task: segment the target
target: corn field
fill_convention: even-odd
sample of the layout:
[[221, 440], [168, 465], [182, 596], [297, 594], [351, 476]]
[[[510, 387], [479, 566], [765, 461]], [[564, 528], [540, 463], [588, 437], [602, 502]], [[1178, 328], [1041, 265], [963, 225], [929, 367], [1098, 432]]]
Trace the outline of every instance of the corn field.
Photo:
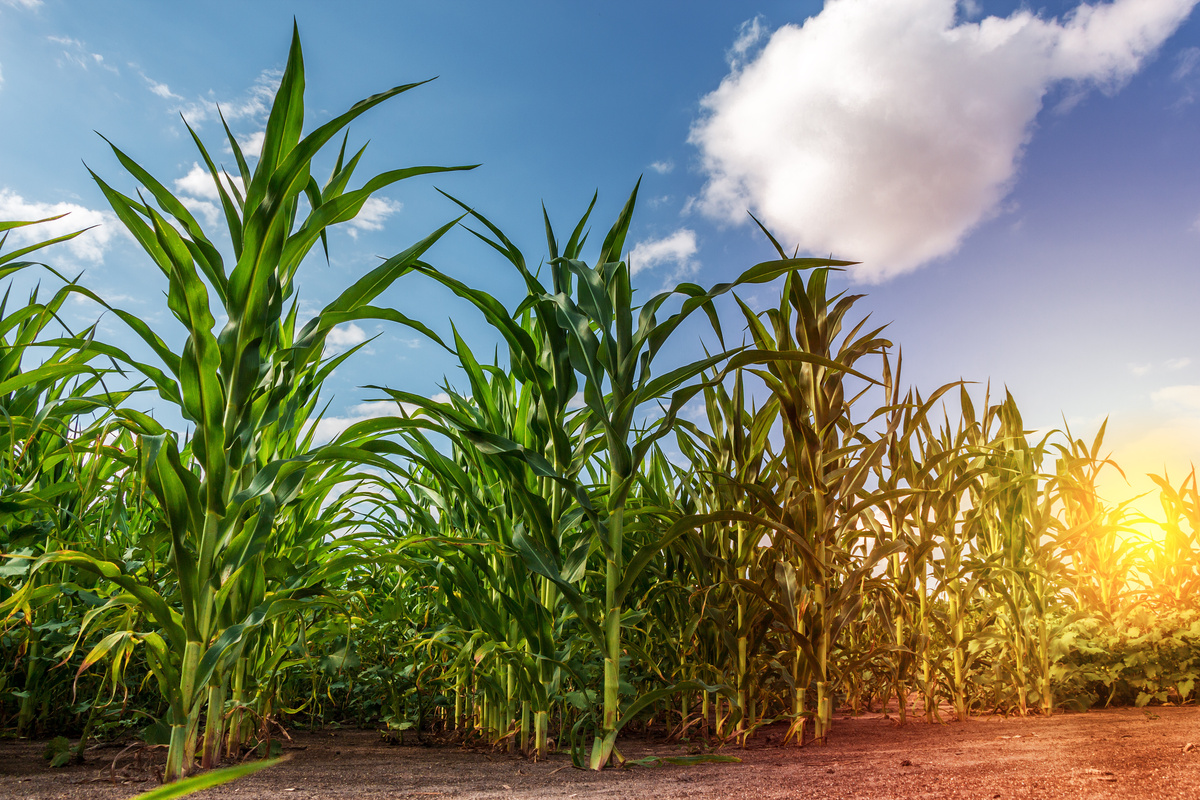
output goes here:
[[[1153, 520], [1097, 496], [1098, 475], [1120, 469], [1104, 453], [1103, 433], [1030, 432], [1013, 397], [963, 382], [924, 390], [903, 384], [900, 350], [855, 310], [859, 297], [830, 289], [842, 261], [796, 257], [762, 229], [777, 256], [710, 288], [688, 283], [637, 301], [624, 255], [638, 188], [592, 249], [593, 206], [565, 229], [544, 212], [545, 248], [527, 254], [465, 200], [459, 216], [369, 269], [308, 321], [300, 317], [294, 280], [302, 260], [328, 252], [327, 229], [354, 218], [373, 193], [399, 182], [466, 167], [402, 166], [351, 185], [363, 151], [347, 151], [347, 125], [416, 85], [387, 89], [305, 133], [304, 68], [296, 36], [253, 171], [226, 127], [236, 169], [230, 176], [189, 128], [196, 152], [218, 188], [225, 229], [207, 231], [166, 186], [113, 144], [134, 194], [93, 173], [116, 217], [162, 274], [176, 331], [168, 335], [52, 268], [55, 239], [0, 254], [2, 277], [37, 271], [58, 288], [0, 304], [0, 394], [3, 488], [0, 504], [0, 726], [21, 736], [71, 734], [70, 759], [92, 738], [134, 735], [168, 747], [166, 781], [239, 759], [251, 748], [269, 755], [283, 725], [378, 724], [391, 734], [482, 742], [538, 758], [559, 750], [592, 770], [623, 763], [619, 734], [630, 727], [737, 748], [772, 723], [786, 723], [789, 745], [821, 744], [835, 734], [834, 711], [889, 707], [933, 721], [967, 720], [975, 713], [1042, 714], [1100, 704], [1194, 702], [1200, 653], [1200, 490], [1195, 475], [1156, 478], [1164, 516]], [[365, 319], [407, 330], [452, 353], [466, 382], [433, 399], [393, 384], [368, 388], [403, 411], [354, 423], [327, 443], [314, 439], [326, 379], [361, 348], [327, 356], [326, 339], [337, 326]], [[481, 348], [377, 302], [388, 288], [409, 282], [438, 284], [492, 328], [501, 348], [489, 362]], [[476, 236], [481, 262], [502, 264], [523, 298], [512, 308], [425, 259], [441, 237]], [[105, 341], [99, 330], [64, 331], [57, 311], [74, 295], [96, 301], [140, 342], [146, 360]], [[702, 326], [718, 347], [690, 364], [669, 360], [676, 344]], [[147, 409], [171, 407], [187, 422], [187, 434], [164, 427]], [[324, 184], [313, 173], [314, 159], [336, 153]], [[748, 288], [776, 298], [760, 311], [745, 300]]]

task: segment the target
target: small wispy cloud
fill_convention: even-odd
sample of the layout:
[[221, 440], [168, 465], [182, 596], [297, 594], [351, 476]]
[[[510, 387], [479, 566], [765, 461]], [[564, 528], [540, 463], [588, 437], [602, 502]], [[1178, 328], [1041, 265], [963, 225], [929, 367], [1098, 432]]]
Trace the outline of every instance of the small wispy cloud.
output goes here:
[[1200, 385], [1176, 385], [1162, 388], [1152, 393], [1151, 398], [1154, 408], [1161, 413], [1180, 415], [1195, 415], [1200, 414]]
[[680, 416], [694, 422], [699, 422], [707, 419], [707, 407], [703, 401], [698, 401], [685, 405], [680, 412]]
[[726, 60], [732, 69], [740, 69], [744, 64], [753, 50], [765, 37], [768, 32], [763, 15], [758, 15], [753, 18], [745, 21], [739, 26], [737, 36], [734, 42], [726, 54]]
[[63, 49], [57, 62], [60, 67], [68, 64], [72, 64], [86, 70], [95, 67], [101, 68], [116, 74], [121, 74], [118, 68], [106, 62], [103, 55], [89, 51], [83, 42], [75, 38], [58, 36], [50, 36], [46, 38], [53, 43], [61, 45]]
[[671, 268], [664, 278], [665, 283], [671, 283], [693, 274], [699, 266], [694, 257], [698, 249], [696, 235], [692, 229], [682, 228], [663, 238], [647, 240], [637, 243], [629, 253], [627, 259], [631, 271], [631, 275], [635, 276], [645, 271], [666, 267]]
[[164, 99], [172, 99], [179, 100], [183, 99], [181, 96], [171, 91], [168, 84], [156, 81], [143, 73], [141, 73], [141, 77], [145, 82], [152, 93]]
[[259, 74], [252, 85], [239, 96], [231, 99], [220, 100], [212, 89], [204, 96], [171, 108], [172, 113], [180, 114], [194, 127], [199, 127], [207, 122], [219, 119], [218, 109], [227, 122], [248, 121], [260, 128], [265, 126], [265, 122], [282, 77], [282, 72], [277, 69], [268, 69]]
[[1175, 55], [1174, 66], [1171, 77], [1174, 82], [1181, 86], [1181, 94], [1177, 101], [1173, 104], [1173, 108], [1179, 109], [1194, 103], [1200, 91], [1200, 47], [1193, 46], [1185, 48]]
[[1200, 47], [1191, 46], [1182, 50], [1176, 55], [1175, 62], [1176, 66], [1172, 73], [1172, 79], [1176, 81], [1180, 81], [1184, 80], [1193, 74], [1200, 65]]
[[42, 0], [0, 0], [0, 5], [5, 5], [19, 9], [32, 10], [36, 9], [42, 5]]
[[78, 204], [65, 202], [53, 203], [31, 201], [8, 189], [0, 189], [0, 219], [28, 221], [48, 218], [66, 214], [62, 218], [36, 225], [16, 228], [9, 231], [9, 245], [23, 246], [88, 228], [88, 230], [63, 245], [73, 256], [83, 261], [100, 263], [109, 245], [115, 228], [115, 218], [110, 212], [90, 209]]
[[668, 160], [655, 161], [649, 165], [650, 169], [659, 174], [669, 174], [675, 167], [674, 162], [668, 159]]
[[326, 336], [323, 357], [328, 357], [341, 353], [365, 342], [372, 337], [354, 321], [332, 328]]
[[356, 238], [360, 232], [369, 231], [378, 231], [383, 229], [385, 220], [392, 215], [400, 212], [403, 207], [403, 203], [380, 197], [372, 197], [367, 199], [356, 217], [345, 224], [351, 237]]
[[1160, 362], [1130, 363], [1128, 366], [1130, 373], [1136, 376], [1144, 376], [1148, 374], [1162, 370], [1171, 371], [1179, 371], [1189, 366], [1193, 361], [1188, 357], [1175, 357]]

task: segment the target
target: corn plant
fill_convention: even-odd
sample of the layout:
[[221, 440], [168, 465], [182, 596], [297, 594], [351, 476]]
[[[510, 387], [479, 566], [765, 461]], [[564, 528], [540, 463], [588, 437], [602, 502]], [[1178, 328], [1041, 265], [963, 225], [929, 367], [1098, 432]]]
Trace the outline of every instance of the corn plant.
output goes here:
[[[771, 456], [768, 438], [779, 417], [778, 399], [772, 395], [760, 409], [747, 408], [743, 372], [736, 372], [731, 390], [717, 382], [704, 388], [705, 410], [710, 433], [683, 419], [678, 425], [677, 443], [692, 465], [703, 466], [694, 476], [696, 507], [709, 513], [729, 508], [746, 514], [753, 502], [747, 498], [756, 490], [763, 491], [776, 462]], [[723, 639], [727, 638], [725, 675], [730, 675], [737, 694], [736, 706], [740, 719], [736, 733], [744, 745], [756, 725], [756, 714], [751, 713], [751, 683], [754, 674], [762, 674], [761, 665], [752, 665], [757, 648], [751, 645], [762, 644], [770, 615], [769, 602], [751, 579], [759, 567], [761, 527], [744, 520], [733, 522], [713, 522], [700, 530], [705, 555], [722, 576], [708, 599], [715, 615], [728, 610], [730, 616], [716, 625]]]
[[1149, 556], [1144, 562], [1150, 599], [1165, 608], [1183, 608], [1200, 588], [1200, 492], [1194, 468], [1176, 487], [1166, 475], [1150, 475], [1159, 488], [1164, 515], [1161, 540], [1152, 541], [1147, 548]]
[[1072, 437], [1069, 428], [1065, 431], [1067, 444], [1055, 443], [1058, 454], [1055, 477], [1064, 530], [1058, 542], [1070, 561], [1076, 610], [1081, 613], [1096, 612], [1111, 621], [1131, 605], [1136, 578], [1134, 567], [1137, 555], [1133, 530], [1127, 521], [1129, 501], [1110, 508], [1099, 496], [1097, 486], [1100, 472], [1108, 466], [1125, 475], [1111, 458], [1100, 455], [1107, 419], [1100, 427], [1090, 445], [1083, 440]]
[[[806, 282], [797, 274], [788, 275], [779, 307], [765, 311], [766, 322], [743, 302], [742, 309], [757, 349], [772, 356], [762, 367], [753, 370], [778, 400], [783, 424], [782, 464], [787, 471], [776, 497], [765, 498], [759, 516], [769, 520], [775, 532], [773, 546], [781, 553], [775, 583], [783, 589], [782, 600], [798, 613], [800, 585], [810, 586], [811, 605], [803, 620], [786, 621], [796, 638], [793, 673], [799, 678], [806, 660], [816, 685], [815, 739], [825, 742], [832, 720], [832, 687], [835, 665], [831, 658], [839, 635], [862, 601], [863, 585], [875, 563], [890, 553], [888, 546], [874, 549], [866, 560], [853, 565], [849, 548], [866, 533], [859, 519], [872, 506], [888, 498], [888, 493], [865, 495], [866, 481], [883, 453], [882, 441], [871, 440], [851, 417], [850, 407], [861, 394], [848, 396], [850, 375], [864, 381], [866, 389], [878, 382], [857, 370], [859, 360], [880, 352], [891, 343], [878, 337], [882, 328], [863, 332], [865, 319], [843, 334], [842, 325], [857, 296], [828, 296], [829, 265], [815, 268]], [[796, 717], [802, 718], [805, 688], [797, 684], [794, 704]]]
[[[0, 567], [0, 581], [24, 600], [7, 606], [19, 612], [18, 627], [25, 632], [18, 659], [24, 672], [17, 723], [18, 733], [29, 734], [36, 719], [45, 720], [51, 710], [52, 683], [69, 695], [69, 681], [52, 681], [46, 669], [71, 648], [63, 627], [77, 625], [83, 613], [79, 593], [98, 602], [87, 583], [66, 566], [39, 573], [31, 568], [36, 557], [83, 540], [94, 541], [119, 495], [120, 474], [132, 460], [121, 455], [121, 442], [112, 436], [110, 410], [130, 397], [132, 391], [105, 391], [105, 377], [117, 373], [112, 367], [98, 368], [91, 363], [101, 354], [91, 347], [92, 328], [77, 336], [48, 337], [45, 332], [59, 322], [58, 312], [74, 288], [69, 282], [43, 304], [35, 288], [25, 305], [10, 312], [8, 290], [0, 304], [0, 430], [4, 443], [0, 461], [3, 490], [0, 497], [0, 551], [10, 559]], [[70, 234], [0, 256], [0, 274], [10, 274], [33, 264], [15, 258], [79, 234]], [[33, 223], [4, 223], [2, 229]]]
[[[137, 316], [113, 309], [156, 354], [165, 369], [142, 365], [112, 349], [113, 355], [135, 364], [154, 384], [162, 399], [176, 406], [194, 430], [186, 446], [149, 415], [124, 408], [118, 414], [138, 437], [138, 468], [163, 508], [172, 542], [170, 567], [179, 586], [178, 610], [153, 588], [136, 582], [118, 563], [71, 551], [48, 555], [36, 565], [65, 562], [90, 569], [121, 586], [146, 608], [158, 629], [142, 635], [150, 665], [170, 706], [171, 741], [165, 779], [174, 781], [191, 770], [201, 709], [206, 700], [219, 720], [230, 661], [244, 638], [312, 593], [312, 583], [284, 584], [252, 608], [236, 601], [238, 587], [255, 577], [255, 565], [272, 544], [279, 510], [303, 494], [308, 469], [322, 460], [353, 458], [364, 454], [317, 447], [302, 455], [279, 451], [278, 435], [304, 421], [290, 414], [311, 406], [311, 397], [296, 398], [298, 386], [314, 394], [327, 371], [308, 381], [302, 379], [321, 360], [326, 336], [335, 325], [373, 317], [425, 328], [394, 311], [369, 305], [451, 226], [447, 225], [367, 273], [296, 332], [295, 271], [329, 226], [353, 218], [373, 192], [408, 177], [444, 171], [441, 167], [416, 167], [385, 172], [354, 191], [346, 188], [363, 151], [346, 158], [344, 141], [329, 180], [320, 188], [311, 174], [313, 160], [340, 130], [369, 109], [417, 85], [410, 83], [373, 96], [302, 137], [304, 73], [299, 36], [294, 32], [288, 60], [267, 124], [262, 151], [252, 174], [233, 135], [225, 128], [240, 173], [236, 181], [217, 168], [198, 136], [191, 134], [219, 194], [236, 263], [228, 273], [220, 251], [180, 200], [114, 145], [118, 160], [149, 196], [132, 199], [95, 177], [118, 217], [169, 281], [168, 306], [188, 337], [179, 354]], [[213, 305], [227, 321], [218, 324]]]

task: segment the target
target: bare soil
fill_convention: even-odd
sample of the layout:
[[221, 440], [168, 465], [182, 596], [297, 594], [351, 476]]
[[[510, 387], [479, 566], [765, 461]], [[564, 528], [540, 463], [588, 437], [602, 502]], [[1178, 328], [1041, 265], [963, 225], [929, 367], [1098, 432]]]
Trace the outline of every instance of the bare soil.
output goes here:
[[[1084, 800], [1095, 798], [1200, 798], [1200, 708], [1117, 709], [1026, 718], [982, 717], [963, 723], [929, 724], [919, 720], [900, 727], [893, 718], [878, 714], [837, 720], [827, 746], [780, 747], [780, 731], [772, 731], [745, 750], [727, 745], [720, 753], [741, 757], [742, 762], [631, 768], [592, 773], [572, 768], [568, 755], [558, 754], [538, 763], [505, 754], [466, 750], [455, 746], [387, 745], [376, 732], [344, 730], [292, 733], [287, 762], [228, 785], [193, 795], [198, 798], [333, 798], [352, 800], [371, 798], [655, 798], [904, 798], [1066, 798]], [[151, 762], [135, 763], [128, 753], [110, 770], [120, 747], [92, 749], [85, 764], [50, 770], [42, 756], [44, 742], [0, 741], [0, 798], [127, 798], [156, 785]], [[690, 744], [634, 739], [620, 743], [626, 757], [682, 755]]]

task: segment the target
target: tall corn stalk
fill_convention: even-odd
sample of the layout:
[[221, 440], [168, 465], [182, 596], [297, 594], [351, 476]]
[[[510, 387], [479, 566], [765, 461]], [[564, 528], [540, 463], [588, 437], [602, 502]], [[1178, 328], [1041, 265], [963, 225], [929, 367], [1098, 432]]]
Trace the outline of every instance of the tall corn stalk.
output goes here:
[[[226, 129], [240, 175], [234, 180], [217, 168], [198, 136], [193, 139], [219, 194], [235, 263], [228, 273], [220, 251], [180, 200], [114, 145], [114, 154], [147, 195], [134, 200], [93, 174], [120, 220], [168, 280], [168, 307], [187, 335], [179, 354], [137, 316], [113, 310], [149, 346], [165, 369], [139, 363], [112, 347], [105, 351], [136, 366], [194, 427], [190, 442], [182, 448], [176, 435], [142, 412], [123, 409], [118, 414], [138, 437], [138, 467], [164, 511], [172, 543], [170, 563], [179, 587], [179, 608], [172, 607], [157, 590], [124, 573], [123, 565], [78, 552], [62, 552], [44, 558], [93, 570], [138, 598], [157, 627], [142, 636], [149, 663], [170, 706], [171, 739], [164, 779], [174, 781], [191, 770], [202, 706], [209, 701], [212, 720], [220, 720], [229, 667], [247, 636], [315, 593], [312, 584], [283, 585], [252, 609], [230, 603], [239, 585], [254, 578], [259, 556], [273, 545], [277, 513], [304, 492], [307, 470], [325, 460], [367, 458], [366, 452], [325, 447], [298, 456], [278, 450], [278, 425], [295, 426], [295, 389], [319, 390], [320, 380], [302, 381], [321, 358], [326, 336], [335, 325], [373, 317], [425, 329], [394, 311], [369, 305], [449, 228], [449, 224], [366, 274], [295, 333], [294, 279], [301, 262], [330, 226], [353, 218], [373, 192], [407, 177], [444, 171], [441, 167], [416, 167], [385, 172], [354, 191], [346, 188], [363, 151], [346, 158], [344, 143], [329, 180], [322, 188], [311, 175], [312, 161], [339, 131], [366, 111], [418, 84], [403, 85], [373, 96], [302, 137], [304, 69], [298, 32], [294, 31], [288, 61], [267, 123], [261, 155], [252, 174], [234, 136]], [[213, 307], [228, 321], [219, 325]]]
[[[795, 273], [787, 277], [780, 306], [759, 314], [741, 305], [757, 350], [764, 354], [765, 367], [753, 369], [779, 401], [784, 443], [781, 454], [788, 478], [779, 481], [780, 493], [763, 511], [778, 533], [773, 544], [781, 554], [778, 585], [789, 588], [784, 598], [798, 595], [798, 583], [810, 586], [810, 614], [802, 621], [786, 621], [797, 638], [793, 671], [797, 676], [810, 669], [816, 685], [815, 739], [824, 743], [831, 725], [835, 667], [832, 657], [840, 633], [861, 606], [864, 584], [875, 562], [889, 555], [890, 547], [875, 547], [864, 562], [852, 565], [849, 550], [867, 531], [859, 519], [871, 506], [887, 499], [888, 493], [866, 493], [867, 480], [883, 454], [882, 442], [871, 440], [851, 417], [851, 407], [858, 397], [846, 383], [851, 374], [864, 382], [864, 389], [877, 382], [857, 370], [859, 360], [882, 352], [890, 343], [878, 336], [882, 328], [864, 332], [865, 319], [843, 334], [843, 322], [858, 296], [827, 296], [828, 266], [814, 269], [806, 283]], [[794, 705], [798, 716], [803, 713], [805, 686], [796, 685]]]

